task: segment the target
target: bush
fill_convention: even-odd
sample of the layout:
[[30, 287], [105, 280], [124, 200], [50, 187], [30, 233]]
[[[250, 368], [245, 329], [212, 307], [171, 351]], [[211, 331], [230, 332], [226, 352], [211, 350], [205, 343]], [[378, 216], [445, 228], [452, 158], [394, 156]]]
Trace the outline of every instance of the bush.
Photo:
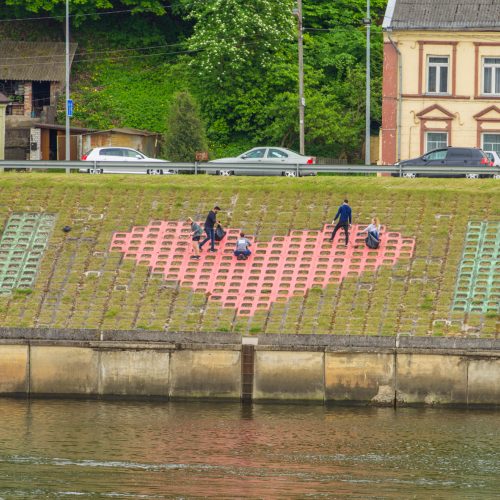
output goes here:
[[200, 116], [199, 108], [196, 102], [189, 92], [183, 91], [175, 94], [170, 110], [167, 131], [164, 137], [164, 153], [167, 158], [174, 161], [180, 161], [191, 162], [195, 160], [196, 151], [207, 151], [207, 144], [204, 126]]

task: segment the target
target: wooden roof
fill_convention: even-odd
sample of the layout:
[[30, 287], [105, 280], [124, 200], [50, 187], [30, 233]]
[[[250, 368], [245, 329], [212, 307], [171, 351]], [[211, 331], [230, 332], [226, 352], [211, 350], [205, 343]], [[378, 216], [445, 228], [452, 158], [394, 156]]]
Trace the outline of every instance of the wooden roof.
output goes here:
[[[35, 81], [50, 81], [65, 82], [65, 42], [32, 42], [0, 41], [0, 80]], [[77, 48], [76, 42], [70, 45], [70, 66], [72, 62]]]
[[500, 0], [389, 0], [384, 23], [385, 28], [396, 30], [427, 30], [450, 31], [500, 31]]

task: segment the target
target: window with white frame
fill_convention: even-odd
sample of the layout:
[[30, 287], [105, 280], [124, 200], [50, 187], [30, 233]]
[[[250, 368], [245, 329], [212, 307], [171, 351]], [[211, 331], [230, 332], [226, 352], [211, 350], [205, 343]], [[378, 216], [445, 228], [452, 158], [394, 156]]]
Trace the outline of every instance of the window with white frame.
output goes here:
[[485, 151], [495, 151], [500, 153], [500, 133], [482, 133], [482, 149]]
[[446, 147], [448, 146], [448, 132], [426, 132], [426, 152], [436, 149]]
[[483, 60], [483, 94], [488, 95], [500, 95], [500, 57], [484, 57]]
[[448, 56], [428, 56], [428, 63], [427, 93], [448, 93], [449, 60]]

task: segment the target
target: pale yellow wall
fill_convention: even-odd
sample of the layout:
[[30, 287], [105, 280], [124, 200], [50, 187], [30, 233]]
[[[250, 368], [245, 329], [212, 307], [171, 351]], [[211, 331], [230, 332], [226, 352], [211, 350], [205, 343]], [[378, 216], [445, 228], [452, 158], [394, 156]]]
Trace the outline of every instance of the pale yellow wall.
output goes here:
[[6, 105], [2, 104], [0, 104], [0, 160], [4, 160], [5, 158], [5, 121], [6, 109]]
[[[437, 95], [433, 97], [403, 97], [401, 116], [401, 160], [420, 155], [420, 121], [416, 115], [434, 104], [438, 104], [454, 115], [452, 122], [451, 146], [477, 146], [477, 121], [472, 117], [494, 104], [500, 108], [500, 98], [475, 100], [474, 96], [475, 58], [475, 42], [492, 43], [500, 43], [500, 33], [422, 32], [402, 32], [390, 32], [390, 36], [397, 45], [402, 55], [402, 94], [418, 94], [419, 70], [419, 41], [459, 42], [456, 46], [456, 96], [468, 96], [468, 99], [444, 99]], [[453, 45], [423, 44], [422, 94], [426, 92], [427, 72], [427, 56], [432, 55], [449, 55], [449, 70], [448, 91], [452, 93], [452, 83]], [[480, 94], [482, 86], [482, 56], [500, 57], [500, 45], [498, 46], [480, 46], [478, 73]], [[496, 122], [483, 122], [483, 130], [500, 130], [500, 121]], [[432, 128], [445, 129], [446, 121], [432, 122]], [[486, 116], [500, 120], [500, 114], [493, 112]], [[435, 112], [431, 116], [443, 115]], [[388, 42], [388, 33], [384, 37]]]

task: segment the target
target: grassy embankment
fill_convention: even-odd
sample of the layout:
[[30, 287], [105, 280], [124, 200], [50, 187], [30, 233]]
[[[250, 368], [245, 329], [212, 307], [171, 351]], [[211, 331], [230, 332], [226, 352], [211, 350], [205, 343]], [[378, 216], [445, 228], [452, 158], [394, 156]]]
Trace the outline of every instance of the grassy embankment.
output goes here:
[[[500, 334], [499, 314], [465, 314], [451, 309], [466, 226], [469, 220], [500, 221], [500, 182], [491, 180], [421, 179], [413, 180], [384, 178], [338, 177], [297, 179], [275, 178], [220, 178], [201, 176], [144, 177], [138, 176], [101, 176], [0, 173], [0, 218], [3, 226], [11, 212], [45, 211], [57, 214], [57, 224], [43, 259], [38, 277], [31, 293], [19, 291], [0, 297], [0, 326], [119, 329], [140, 329], [182, 331], [232, 331], [251, 334], [266, 333], [465, 335], [496, 337]], [[415, 255], [409, 260], [401, 260], [393, 267], [383, 267], [322, 289], [313, 287], [305, 296], [296, 296], [286, 303], [277, 303], [252, 317], [241, 317], [200, 294], [153, 276], [146, 266], [122, 258], [122, 254], [108, 251], [113, 231], [127, 231], [134, 225], [146, 225], [153, 219], [180, 220], [192, 215], [202, 217], [215, 202], [225, 209], [222, 219], [228, 227], [241, 228], [261, 241], [269, 240], [274, 235], [286, 235], [292, 229], [319, 229], [331, 220], [344, 195], [350, 198], [356, 223], [366, 223], [374, 213], [392, 230], [416, 239]], [[68, 235], [60, 230], [65, 224], [73, 227]]]

